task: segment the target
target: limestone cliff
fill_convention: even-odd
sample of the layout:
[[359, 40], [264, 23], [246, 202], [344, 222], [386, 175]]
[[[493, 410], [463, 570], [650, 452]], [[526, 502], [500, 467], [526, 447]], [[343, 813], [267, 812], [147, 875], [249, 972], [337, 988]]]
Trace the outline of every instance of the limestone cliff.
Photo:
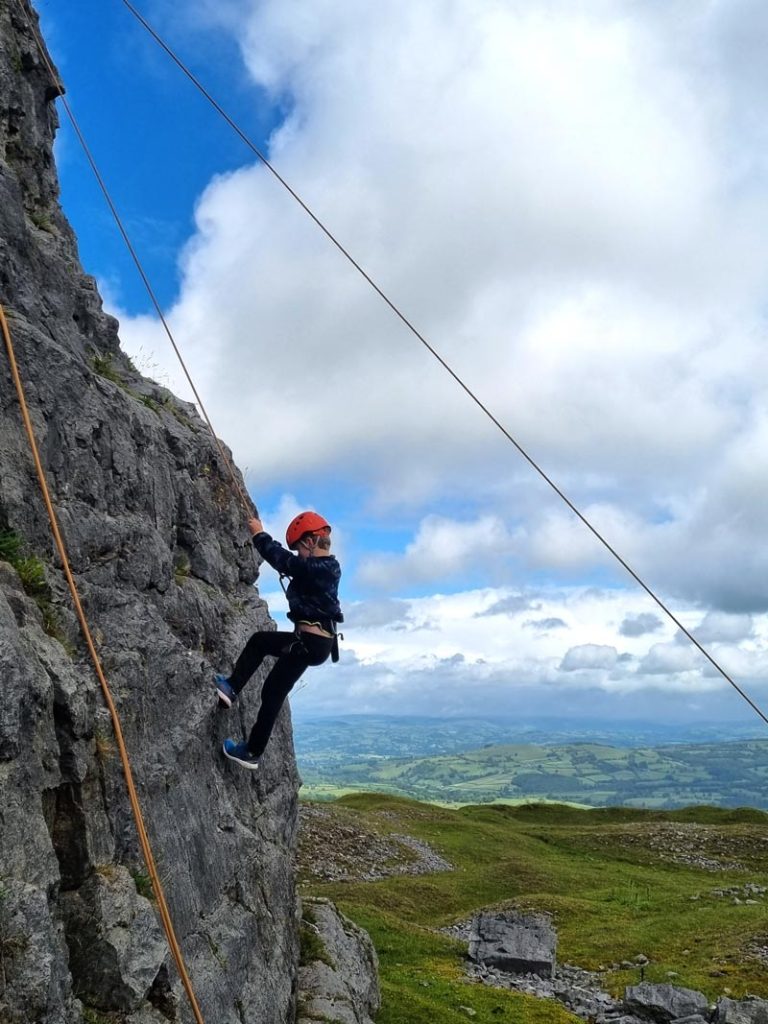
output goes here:
[[[218, 750], [225, 734], [239, 735], [256, 714], [258, 683], [229, 714], [217, 711], [210, 682], [214, 671], [227, 668], [250, 631], [269, 622], [266, 608], [255, 590], [256, 561], [217, 449], [195, 410], [139, 375], [119, 348], [117, 322], [103, 312], [95, 283], [80, 267], [75, 239], [58, 203], [58, 184], [52, 155], [57, 88], [39, 57], [24, 14], [37, 21], [26, 0], [0, 0], [0, 297], [10, 322], [45, 467], [79, 587], [120, 713], [148, 826], [177, 932], [204, 1015], [214, 1024], [283, 1024], [294, 1019], [298, 965], [298, 928], [293, 862], [298, 784], [287, 711], [282, 716], [256, 777], [225, 762]], [[70, 1024], [108, 1019], [140, 1024], [192, 1019], [153, 907], [103, 698], [74, 619], [39, 494], [4, 351], [0, 359], [0, 1015], [3, 1024]]]

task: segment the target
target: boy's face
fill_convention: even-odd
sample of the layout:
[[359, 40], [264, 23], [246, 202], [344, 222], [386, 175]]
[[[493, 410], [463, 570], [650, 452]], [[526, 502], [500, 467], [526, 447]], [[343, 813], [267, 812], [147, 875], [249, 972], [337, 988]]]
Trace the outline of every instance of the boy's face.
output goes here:
[[301, 557], [306, 558], [314, 556], [321, 556], [330, 553], [331, 541], [330, 530], [321, 533], [307, 535], [298, 542], [297, 549], [297, 554]]

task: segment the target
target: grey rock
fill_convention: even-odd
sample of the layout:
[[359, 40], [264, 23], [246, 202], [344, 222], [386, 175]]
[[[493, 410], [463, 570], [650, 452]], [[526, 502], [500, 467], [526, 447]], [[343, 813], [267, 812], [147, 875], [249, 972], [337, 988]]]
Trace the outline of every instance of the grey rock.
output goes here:
[[[284, 1024], [295, 1016], [299, 950], [294, 867], [298, 783], [287, 707], [282, 713], [257, 776], [237, 770], [219, 754], [223, 737], [243, 734], [256, 716], [262, 675], [255, 679], [230, 714], [218, 712], [210, 684], [214, 671], [228, 669], [251, 631], [273, 626], [254, 586], [258, 568], [223, 458], [196, 410], [138, 374], [120, 348], [117, 321], [104, 312], [94, 281], [81, 268], [74, 236], [59, 206], [53, 144], [57, 121], [54, 99], [62, 88], [45, 67], [27, 22], [37, 18], [27, 1], [0, 2], [0, 298], [9, 321], [42, 460], [77, 584], [122, 724], [140, 800], [188, 971], [206, 1019], [222, 1024]], [[81, 997], [138, 1024], [191, 1019], [151, 902], [135, 889], [144, 868], [109, 715], [76, 621], [34, 472], [5, 356], [0, 357], [0, 530], [16, 533], [43, 575], [37, 594], [28, 594], [15, 567], [0, 560], [0, 938], [2, 953], [0, 1020], [6, 1024], [82, 1024]]]
[[475, 918], [469, 944], [469, 955], [472, 959], [511, 973], [532, 973], [545, 978], [552, 978], [556, 961], [556, 934], [549, 917], [541, 914], [525, 914], [515, 911], [496, 912], [483, 912]]
[[371, 1020], [381, 1005], [378, 984], [378, 963], [375, 951], [367, 934], [337, 910], [329, 900], [315, 898], [304, 900], [304, 927], [313, 930], [321, 950], [321, 957], [301, 967], [299, 973], [299, 1010], [297, 1024], [306, 1024], [319, 1020], [332, 1020], [342, 1024], [372, 1024]]
[[666, 1024], [670, 1021], [696, 1014], [706, 1015], [708, 1010], [708, 1001], [701, 992], [667, 984], [656, 984], [645, 982], [638, 985], [626, 987], [624, 1001], [629, 1010], [641, 1017]]
[[722, 996], [717, 1002], [714, 1017], [715, 1024], [768, 1024], [768, 1000], [752, 997], [738, 1001]]
[[110, 865], [100, 872], [96, 871], [74, 891], [62, 893], [61, 903], [70, 953], [70, 970], [77, 980], [76, 995], [89, 1005], [105, 1010], [132, 1011], [140, 1007], [159, 972], [167, 952], [165, 938], [150, 901], [138, 893], [134, 879], [124, 867]]

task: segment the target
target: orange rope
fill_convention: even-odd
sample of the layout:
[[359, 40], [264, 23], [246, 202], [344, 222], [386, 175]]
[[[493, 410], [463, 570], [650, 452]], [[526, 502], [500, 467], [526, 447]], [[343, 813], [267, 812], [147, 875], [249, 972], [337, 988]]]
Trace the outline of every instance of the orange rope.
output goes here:
[[111, 718], [125, 777], [127, 790], [137, 829], [138, 836], [169, 946], [188, 997], [197, 1024], [204, 1023], [186, 968], [182, 952], [177, 940], [147, 833], [135, 785], [118, 713], [93, 640], [71, 569], [65, 545], [60, 532], [40, 456], [16, 360], [11, 334], [2, 304], [0, 304], [0, 323], [23, 420], [50, 524], [77, 615]]

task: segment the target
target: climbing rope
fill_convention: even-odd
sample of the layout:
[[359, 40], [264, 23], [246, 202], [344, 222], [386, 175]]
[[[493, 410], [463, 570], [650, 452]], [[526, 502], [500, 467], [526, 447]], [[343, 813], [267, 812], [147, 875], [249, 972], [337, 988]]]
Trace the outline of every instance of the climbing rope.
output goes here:
[[229, 474], [232, 486], [244, 509], [247, 519], [254, 515], [253, 504], [241, 486], [231, 460], [215, 431], [205, 406], [200, 396], [140, 259], [127, 231], [70, 105], [38, 32], [28, 16], [23, 0], [18, 0], [28, 27], [43, 61], [56, 88], [56, 92], [70, 121], [85, 155], [148, 294], [194, 396], [196, 402], [207, 425]]
[[205, 1024], [185, 965], [184, 957], [177, 939], [145, 825], [134, 781], [128, 752], [125, 744], [119, 715], [100, 661], [72, 572], [67, 552], [50, 495], [17, 363], [11, 334], [4, 308], [0, 303], [0, 324], [23, 421], [51, 528], [80, 626], [110, 714], [139, 840], [167, 940], [197, 1024]]
[[720, 674], [752, 708], [767, 725], [768, 717], [681, 622], [645, 581], [627, 562], [517, 440], [390, 298], [286, 180], [280, 174], [265, 155], [252, 141], [175, 52], [140, 13], [129, 0], [121, 0], [124, 5], [279, 183], [299, 205], [334, 246], [347, 260], [406, 327], [437, 361], [481, 411], [496, 427], [518, 452], [613, 557]]

